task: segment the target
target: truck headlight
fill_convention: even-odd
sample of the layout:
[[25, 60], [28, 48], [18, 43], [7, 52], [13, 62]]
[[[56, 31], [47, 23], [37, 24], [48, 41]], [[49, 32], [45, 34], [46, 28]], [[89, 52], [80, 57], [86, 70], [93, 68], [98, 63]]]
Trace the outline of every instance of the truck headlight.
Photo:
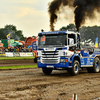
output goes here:
[[60, 59], [60, 62], [68, 62], [68, 60], [66, 59]]
[[65, 62], [65, 59], [60, 59], [60, 62]]

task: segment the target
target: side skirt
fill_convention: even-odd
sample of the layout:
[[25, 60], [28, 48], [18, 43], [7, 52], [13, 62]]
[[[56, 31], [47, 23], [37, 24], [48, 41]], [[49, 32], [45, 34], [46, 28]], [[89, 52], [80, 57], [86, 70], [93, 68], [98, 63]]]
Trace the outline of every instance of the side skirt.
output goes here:
[[80, 67], [93, 67], [93, 65], [83, 65]]

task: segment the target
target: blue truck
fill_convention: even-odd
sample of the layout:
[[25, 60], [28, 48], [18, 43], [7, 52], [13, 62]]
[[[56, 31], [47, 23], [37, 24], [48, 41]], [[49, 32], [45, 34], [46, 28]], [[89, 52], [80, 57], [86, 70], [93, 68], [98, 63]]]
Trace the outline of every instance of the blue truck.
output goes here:
[[78, 74], [81, 69], [88, 69], [86, 70], [90, 73], [98, 73], [100, 70], [100, 51], [99, 49], [89, 50], [87, 48], [83, 49], [81, 48], [80, 43], [80, 33], [71, 31], [59, 31], [45, 32], [41, 31], [43, 32], [38, 33], [37, 46], [37, 64], [39, 68], [42, 68], [43, 73], [47, 74], [45, 75], [51, 74], [53, 70], [67, 70], [70, 74], [74, 76]]

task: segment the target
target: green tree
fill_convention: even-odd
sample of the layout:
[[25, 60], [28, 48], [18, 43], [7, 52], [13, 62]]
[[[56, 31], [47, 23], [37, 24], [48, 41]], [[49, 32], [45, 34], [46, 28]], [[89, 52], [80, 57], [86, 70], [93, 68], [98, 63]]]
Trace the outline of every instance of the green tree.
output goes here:
[[11, 39], [19, 40], [23, 40], [23, 41], [27, 38], [23, 36], [25, 35], [23, 35], [21, 30], [17, 30], [16, 26], [12, 25], [6, 25], [5, 27], [0, 29], [0, 39], [6, 39], [7, 34], [11, 33], [9, 34], [11, 34]]
[[61, 29], [60, 27], [60, 30], [67, 30], [72, 31], [76, 31], [76, 28], [74, 24], [70, 24], [65, 27], [64, 25]]
[[[95, 44], [95, 40], [97, 37], [100, 38], [100, 26], [95, 26], [91, 27], [87, 26], [89, 27], [82, 26], [84, 27], [80, 28], [80, 31], [79, 31], [82, 39], [85, 38], [85, 40], [91, 39], [93, 43], [94, 42]], [[100, 42], [100, 39], [97, 40]]]
[[12, 30], [16, 32], [17, 31], [16, 26], [12, 25], [6, 25], [4, 28], [8, 30]]

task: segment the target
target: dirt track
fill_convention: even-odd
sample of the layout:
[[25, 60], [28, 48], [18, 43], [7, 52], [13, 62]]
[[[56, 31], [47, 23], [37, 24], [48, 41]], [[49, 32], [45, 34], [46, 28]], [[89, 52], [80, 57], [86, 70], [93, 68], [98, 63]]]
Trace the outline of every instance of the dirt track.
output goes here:
[[10, 66], [19, 65], [17, 66], [22, 65], [32, 65], [37, 63], [34, 63], [34, 59], [22, 59], [20, 60], [0, 60], [0, 66]]
[[[51, 75], [47, 76], [42, 73], [41, 69], [37, 68], [33, 69], [29, 69], [15, 70], [1, 70], [0, 73], [0, 100], [69, 100], [69, 98], [72, 98], [72, 94], [76, 93], [78, 96], [78, 100], [93, 100], [100, 97], [100, 73], [87, 73], [87, 71], [81, 71], [79, 75], [75, 76], [70, 76], [70, 74], [65, 71], [53, 71]], [[98, 98], [97, 100], [99, 100]]]

